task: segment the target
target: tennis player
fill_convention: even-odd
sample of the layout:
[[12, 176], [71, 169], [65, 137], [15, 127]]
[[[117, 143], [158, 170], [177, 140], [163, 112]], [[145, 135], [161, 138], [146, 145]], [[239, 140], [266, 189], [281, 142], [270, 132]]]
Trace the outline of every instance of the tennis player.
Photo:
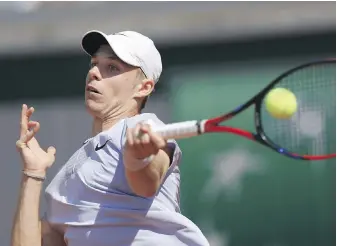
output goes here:
[[46, 189], [47, 211], [44, 219], [39, 220], [39, 207], [41, 188], [48, 168], [54, 163], [56, 150], [53, 146], [44, 151], [39, 145], [35, 137], [40, 127], [39, 122], [29, 120], [35, 109], [24, 104], [22, 108], [20, 137], [16, 145], [23, 161], [23, 172], [19, 202], [12, 232], [12, 246], [65, 246], [131, 246], [204, 246], [209, 244], [202, 233], [195, 224], [181, 214], [179, 206], [179, 195], [180, 177], [179, 166], [181, 151], [174, 140], [168, 141], [151, 131], [151, 126], [164, 124], [155, 114], [140, 113], [159, 78], [162, 71], [161, 57], [152, 40], [138, 32], [128, 31], [108, 35], [99, 31], [90, 31], [83, 36], [82, 43], [83, 50], [92, 58], [85, 86], [85, 101], [86, 109], [93, 119], [92, 136], [85, 141], [56, 175]]

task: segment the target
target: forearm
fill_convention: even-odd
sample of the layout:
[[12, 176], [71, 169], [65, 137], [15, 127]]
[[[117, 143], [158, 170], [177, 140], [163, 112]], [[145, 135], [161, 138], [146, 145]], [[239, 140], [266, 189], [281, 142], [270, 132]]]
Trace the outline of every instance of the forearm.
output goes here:
[[[168, 154], [165, 151], [161, 150], [158, 153], [148, 165], [141, 169], [136, 171], [129, 170], [128, 168], [125, 168], [126, 177], [129, 185], [133, 192], [138, 195], [145, 197], [152, 197], [156, 193], [160, 186], [163, 178], [168, 168], [170, 163], [170, 159]], [[129, 161], [133, 161], [130, 158]]]
[[23, 164], [24, 174], [21, 179], [20, 192], [17, 208], [13, 224], [11, 236], [11, 246], [41, 246], [42, 242], [42, 237], [44, 241], [45, 236], [40, 234], [42, 230], [49, 234], [48, 237], [50, 240], [51, 230], [43, 230], [45, 229], [39, 218], [39, 208], [42, 185], [42, 180], [44, 180], [46, 170], [54, 163], [56, 150], [54, 147], [49, 147], [46, 152], [40, 147], [38, 142], [34, 136], [39, 130], [40, 126], [39, 122], [29, 120], [34, 111], [33, 107], [28, 108], [26, 104], [23, 104], [22, 107], [20, 127], [20, 138], [16, 143], [17, 150], [20, 154]]
[[40, 198], [42, 186], [42, 182], [26, 176], [22, 177], [20, 193], [17, 210], [14, 221], [13, 230], [12, 228], [11, 246], [41, 246], [41, 225], [39, 217], [39, 208]]

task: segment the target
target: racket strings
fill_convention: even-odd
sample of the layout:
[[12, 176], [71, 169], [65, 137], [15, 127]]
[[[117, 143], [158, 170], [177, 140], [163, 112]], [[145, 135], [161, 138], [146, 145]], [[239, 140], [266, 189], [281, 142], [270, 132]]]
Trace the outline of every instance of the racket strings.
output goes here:
[[336, 152], [336, 148], [336, 70], [335, 63], [327, 63], [325, 64], [318, 64], [298, 70], [284, 78], [276, 84], [275, 88], [286, 88], [296, 95], [298, 107], [296, 113], [289, 119], [276, 119], [267, 112], [264, 101], [261, 110], [261, 120], [264, 131], [271, 141], [280, 146], [292, 152], [300, 154], [318, 155], [322, 155]]

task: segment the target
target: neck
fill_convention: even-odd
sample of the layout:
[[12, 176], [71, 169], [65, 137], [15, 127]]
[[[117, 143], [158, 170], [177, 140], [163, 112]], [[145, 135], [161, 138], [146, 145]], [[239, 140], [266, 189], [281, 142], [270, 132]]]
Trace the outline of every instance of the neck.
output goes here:
[[136, 115], [140, 113], [136, 110], [132, 110], [134, 111], [131, 111], [120, 113], [117, 115], [112, 115], [102, 118], [94, 117], [92, 129], [92, 136], [95, 136], [101, 132], [105, 131], [111, 128], [112, 127], [122, 119], [123, 119], [135, 116]]

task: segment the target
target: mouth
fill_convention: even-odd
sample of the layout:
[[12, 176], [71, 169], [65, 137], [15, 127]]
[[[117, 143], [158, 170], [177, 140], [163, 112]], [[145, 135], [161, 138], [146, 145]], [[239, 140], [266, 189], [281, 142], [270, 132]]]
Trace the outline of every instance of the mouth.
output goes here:
[[96, 93], [97, 94], [101, 94], [97, 89], [90, 85], [88, 85], [86, 89], [88, 92]]

